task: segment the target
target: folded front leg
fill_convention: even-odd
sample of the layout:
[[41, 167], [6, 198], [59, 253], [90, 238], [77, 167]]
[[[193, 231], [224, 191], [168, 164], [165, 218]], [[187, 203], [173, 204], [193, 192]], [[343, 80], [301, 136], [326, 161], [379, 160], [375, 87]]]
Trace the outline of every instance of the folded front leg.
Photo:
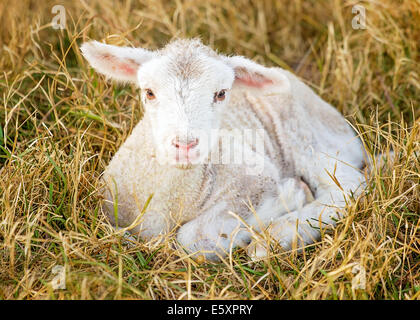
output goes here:
[[227, 203], [221, 202], [203, 214], [185, 224], [179, 229], [177, 237], [178, 242], [190, 253], [194, 253], [196, 257], [202, 255], [208, 260], [213, 261], [218, 261], [220, 256], [226, 256], [229, 252], [231, 248], [249, 243], [250, 235], [243, 226], [240, 220], [229, 213]]
[[256, 214], [252, 214], [247, 220], [247, 224], [253, 228], [253, 230], [258, 231], [264, 230], [267, 226], [270, 223], [281, 216], [299, 209], [303, 207], [307, 203], [313, 201], [313, 196], [309, 187], [302, 181], [298, 178], [285, 178], [278, 183], [277, 188], [277, 194], [271, 197], [267, 197], [256, 210]]
[[280, 216], [297, 209], [302, 208], [304, 204], [311, 200], [312, 195], [307, 185], [296, 178], [288, 178], [281, 181], [277, 187], [277, 194], [266, 193], [256, 210], [253, 214], [250, 209], [245, 209], [249, 211], [238, 215], [243, 217], [248, 216], [248, 218], [243, 220], [234, 215], [229, 213], [229, 208], [225, 202], [220, 202], [210, 210], [202, 214], [197, 218], [183, 225], [178, 232], [178, 242], [189, 252], [204, 256], [210, 260], [218, 260], [218, 257], [227, 255], [231, 249], [237, 246], [247, 247], [251, 239], [251, 233], [262, 230], [271, 222]]
[[268, 239], [259, 238], [254, 240], [248, 248], [248, 253], [253, 259], [266, 257], [269, 250], [269, 243], [270, 239], [276, 240], [280, 244], [283, 249], [288, 250], [295, 248], [301, 248], [306, 245], [317, 241], [320, 237], [322, 229], [328, 226], [335, 226], [337, 220], [341, 217], [350, 191], [360, 191], [363, 177], [360, 173], [355, 170], [349, 171], [342, 175], [338, 186], [334, 183], [326, 184], [320, 184], [317, 191], [315, 199], [301, 208], [273, 220], [271, 225], [266, 230], [269, 236]]

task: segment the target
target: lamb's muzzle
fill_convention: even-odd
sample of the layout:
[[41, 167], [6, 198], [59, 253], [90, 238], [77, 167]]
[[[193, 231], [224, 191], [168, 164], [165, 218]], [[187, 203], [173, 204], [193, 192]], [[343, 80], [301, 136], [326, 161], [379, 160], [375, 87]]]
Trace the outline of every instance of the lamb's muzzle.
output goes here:
[[198, 145], [199, 141], [198, 137], [193, 139], [187, 140], [189, 139], [181, 140], [177, 135], [172, 141], [172, 145], [177, 149], [176, 152], [176, 161], [179, 163], [190, 163], [192, 159], [193, 160], [194, 160], [198, 157], [198, 153], [195, 152], [194, 148]]

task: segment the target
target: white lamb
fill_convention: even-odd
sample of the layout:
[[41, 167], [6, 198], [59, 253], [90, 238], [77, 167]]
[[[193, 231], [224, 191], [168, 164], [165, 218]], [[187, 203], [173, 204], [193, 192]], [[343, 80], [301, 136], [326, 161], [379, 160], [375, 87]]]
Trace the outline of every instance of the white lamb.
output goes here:
[[[149, 239], [168, 232], [178, 225], [177, 240], [189, 252], [205, 255], [206, 259], [215, 260], [229, 252], [232, 247], [249, 245], [248, 252], [253, 258], [267, 255], [266, 247], [257, 243], [253, 231], [267, 230], [286, 249], [311, 243], [320, 237], [320, 230], [327, 225], [334, 225], [350, 191], [356, 191], [363, 180], [360, 170], [364, 165], [364, 153], [361, 143], [342, 115], [290, 72], [277, 68], [268, 68], [240, 56], [229, 57], [217, 53], [197, 40], [175, 40], [159, 51], [108, 45], [94, 41], [83, 44], [82, 52], [91, 65], [99, 72], [113, 79], [137, 84], [141, 90], [141, 97], [145, 110], [145, 115], [113, 158], [103, 175], [106, 185], [104, 209], [113, 224], [119, 227], [125, 227], [142, 238]], [[240, 146], [227, 143], [226, 132], [242, 138]], [[231, 150], [234, 156], [242, 154], [242, 161], [231, 160]], [[212, 155], [216, 152], [225, 161], [217, 161]], [[310, 199], [311, 193], [307, 186], [312, 190], [315, 199]]]

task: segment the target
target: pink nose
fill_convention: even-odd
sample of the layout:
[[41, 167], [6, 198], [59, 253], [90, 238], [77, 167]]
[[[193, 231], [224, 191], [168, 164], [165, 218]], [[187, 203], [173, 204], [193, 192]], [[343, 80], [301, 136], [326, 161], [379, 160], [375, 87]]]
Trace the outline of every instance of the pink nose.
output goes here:
[[186, 143], [180, 141], [178, 137], [177, 137], [172, 140], [172, 145], [179, 149], [186, 149], [188, 152], [188, 150], [193, 148], [198, 145], [199, 141], [199, 139], [197, 138], [191, 141], [191, 140]]

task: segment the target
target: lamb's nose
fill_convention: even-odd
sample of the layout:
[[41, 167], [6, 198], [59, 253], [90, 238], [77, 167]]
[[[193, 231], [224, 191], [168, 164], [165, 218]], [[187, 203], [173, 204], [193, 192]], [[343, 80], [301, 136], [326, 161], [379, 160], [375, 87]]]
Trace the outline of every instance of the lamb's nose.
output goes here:
[[175, 137], [172, 141], [172, 145], [173, 145], [177, 148], [181, 149], [185, 149], [188, 150], [193, 148], [198, 145], [199, 141], [199, 139], [197, 138], [191, 140], [183, 141], [180, 140], [179, 137]]

